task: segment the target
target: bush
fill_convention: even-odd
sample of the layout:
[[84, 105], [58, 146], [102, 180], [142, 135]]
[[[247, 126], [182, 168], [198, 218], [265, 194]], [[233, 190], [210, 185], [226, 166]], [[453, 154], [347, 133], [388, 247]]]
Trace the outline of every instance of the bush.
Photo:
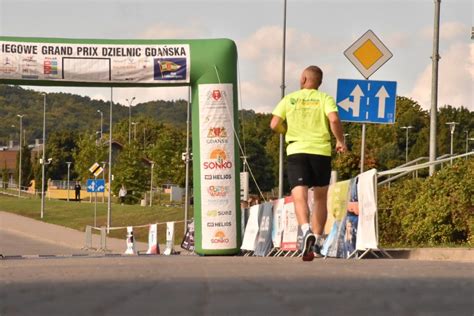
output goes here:
[[424, 245], [429, 246], [441, 245], [449, 243], [461, 244], [466, 243], [472, 245], [474, 241], [474, 159], [460, 160], [451, 166], [446, 167], [435, 173], [432, 177], [422, 180], [408, 180], [395, 184], [390, 188], [379, 188], [379, 216], [380, 240], [382, 244], [389, 245], [420, 246]]

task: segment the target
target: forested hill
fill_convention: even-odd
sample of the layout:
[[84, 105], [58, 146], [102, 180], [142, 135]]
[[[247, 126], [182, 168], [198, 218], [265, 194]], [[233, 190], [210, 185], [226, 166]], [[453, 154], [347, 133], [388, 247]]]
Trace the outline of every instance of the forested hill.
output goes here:
[[[18, 140], [19, 124], [18, 114], [24, 114], [23, 123], [27, 138], [30, 142], [42, 137], [43, 107], [43, 97], [40, 92], [26, 89], [18, 86], [0, 85], [0, 146], [7, 144], [10, 139]], [[109, 121], [109, 102], [94, 100], [87, 97], [65, 93], [48, 93], [47, 98], [46, 118], [47, 129], [74, 131], [80, 132], [94, 130], [100, 130], [100, 114], [96, 111], [101, 110], [104, 116], [103, 127], [104, 131], [108, 131]], [[184, 127], [186, 123], [186, 100], [170, 101], [157, 100], [132, 106], [132, 121], [141, 117], [151, 118], [157, 121]], [[113, 111], [113, 124], [128, 119], [128, 107], [118, 104], [114, 104]]]

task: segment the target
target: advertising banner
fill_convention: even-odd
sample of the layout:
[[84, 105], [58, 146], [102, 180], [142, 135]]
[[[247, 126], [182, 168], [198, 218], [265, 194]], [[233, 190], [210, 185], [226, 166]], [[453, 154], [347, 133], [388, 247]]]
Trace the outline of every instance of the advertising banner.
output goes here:
[[273, 204], [272, 202], [268, 202], [263, 204], [259, 227], [258, 237], [257, 238], [255, 250], [255, 256], [266, 256], [271, 249], [273, 244], [272, 241], [272, 234], [271, 230], [272, 226], [273, 213], [272, 215]]
[[283, 218], [284, 202], [285, 200], [286, 199], [282, 198], [275, 201], [274, 202], [272, 228], [272, 239], [274, 247], [280, 248], [281, 244], [283, 228]]
[[259, 230], [259, 223], [260, 215], [262, 208], [262, 204], [258, 205], [254, 205], [249, 208], [249, 218], [246, 227], [241, 248], [243, 250], [255, 251], [256, 242]]
[[297, 250], [298, 223], [297, 220], [293, 201], [291, 197], [286, 197], [284, 207], [283, 232], [283, 236], [281, 244], [281, 249], [287, 251], [293, 251]]
[[202, 248], [212, 250], [237, 248], [236, 190], [234, 177], [235, 173], [234, 137], [233, 132], [233, 84], [204, 84], [199, 86], [199, 132], [201, 172], [201, 212]]
[[151, 44], [134, 45], [130, 44], [97, 44], [87, 43], [81, 44], [59, 43], [16, 42], [1, 40], [0, 45], [0, 79], [21, 80], [46, 80], [76, 82], [84, 82], [103, 83], [107, 82], [120, 83], [164, 84], [169, 83], [190, 83], [190, 49], [188, 44], [155, 45]]
[[357, 231], [356, 250], [377, 249], [378, 247], [376, 231], [376, 225], [375, 218], [377, 210], [377, 203], [375, 193], [376, 170], [374, 168], [359, 175], [358, 180], [357, 189], [358, 193], [359, 215]]

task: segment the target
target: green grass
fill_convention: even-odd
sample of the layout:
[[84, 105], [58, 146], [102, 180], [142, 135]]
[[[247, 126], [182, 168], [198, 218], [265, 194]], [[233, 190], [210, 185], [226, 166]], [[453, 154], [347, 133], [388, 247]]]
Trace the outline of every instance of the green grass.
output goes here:
[[[172, 206], [160, 205], [143, 207], [139, 205], [123, 205], [112, 203], [112, 227], [135, 226], [157, 223], [163, 223], [169, 221], [180, 221], [184, 219], [184, 206]], [[71, 202], [56, 200], [45, 200], [44, 217], [42, 221], [70, 228], [84, 232], [86, 225], [94, 225], [94, 203], [89, 203], [89, 201], [75, 202]], [[0, 211], [13, 213], [35, 219], [40, 220], [41, 199], [37, 198], [21, 198], [6, 196], [0, 194]], [[106, 226], [107, 216], [107, 203], [101, 203], [100, 197], [97, 206], [97, 226]], [[148, 228], [142, 228], [134, 229], [134, 234], [137, 240], [148, 242]], [[175, 223], [175, 242], [180, 243], [184, 233], [184, 223]], [[124, 239], [126, 234], [126, 229], [112, 230], [109, 236]], [[165, 242], [166, 225], [159, 225], [158, 230], [159, 243]], [[193, 218], [193, 211], [190, 207], [188, 218]]]

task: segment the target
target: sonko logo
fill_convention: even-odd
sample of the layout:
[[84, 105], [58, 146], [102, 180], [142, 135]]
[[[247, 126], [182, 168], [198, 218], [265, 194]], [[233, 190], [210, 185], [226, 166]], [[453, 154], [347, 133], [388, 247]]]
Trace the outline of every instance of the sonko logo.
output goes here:
[[229, 239], [228, 239], [223, 231], [220, 230], [215, 233], [214, 238], [211, 239], [211, 243], [214, 243], [225, 244], [229, 243]]
[[227, 155], [225, 151], [221, 149], [217, 148], [213, 150], [212, 151], [209, 158], [214, 161], [206, 162], [204, 162], [203, 165], [204, 169], [219, 169], [219, 170], [232, 168], [232, 162], [227, 160]]

